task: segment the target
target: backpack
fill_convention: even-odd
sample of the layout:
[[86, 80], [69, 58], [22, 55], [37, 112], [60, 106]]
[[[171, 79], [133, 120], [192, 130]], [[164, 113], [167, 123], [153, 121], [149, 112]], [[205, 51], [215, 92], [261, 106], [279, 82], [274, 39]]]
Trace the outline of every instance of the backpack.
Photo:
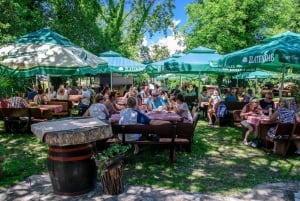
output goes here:
[[225, 104], [224, 103], [220, 103], [217, 109], [217, 117], [221, 118], [225, 116], [227, 111], [227, 108]]

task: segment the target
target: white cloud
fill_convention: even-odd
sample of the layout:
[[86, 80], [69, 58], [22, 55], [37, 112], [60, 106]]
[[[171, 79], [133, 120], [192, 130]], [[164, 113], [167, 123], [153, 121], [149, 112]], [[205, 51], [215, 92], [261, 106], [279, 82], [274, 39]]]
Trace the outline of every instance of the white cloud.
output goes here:
[[161, 38], [156, 44], [160, 45], [161, 46], [167, 46], [168, 49], [171, 55], [178, 51], [182, 53], [185, 48], [183, 45], [184, 40], [183, 37], [175, 37], [173, 34], [172, 36], [168, 36], [164, 38]]
[[[174, 32], [174, 28], [170, 27], [169, 28], [169, 36], [165, 37], [164, 36], [160, 38], [156, 41], [153, 41], [146, 38], [148, 37], [144, 37], [143, 42], [143, 46], [147, 46], [150, 48], [150, 52], [154, 45], [165, 46], [167, 47], [171, 55], [177, 52], [182, 52], [184, 51], [186, 47], [184, 45], [184, 39], [178, 32], [176, 33]], [[173, 23], [175, 28], [176, 27], [180, 24], [181, 20], [175, 20], [174, 18]]]

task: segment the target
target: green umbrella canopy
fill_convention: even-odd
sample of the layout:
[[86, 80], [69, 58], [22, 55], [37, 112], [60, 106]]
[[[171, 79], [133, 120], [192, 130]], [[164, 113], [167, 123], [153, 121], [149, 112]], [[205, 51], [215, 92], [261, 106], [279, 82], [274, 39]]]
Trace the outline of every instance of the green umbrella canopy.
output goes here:
[[146, 65], [124, 57], [119, 53], [113, 51], [110, 51], [106, 52], [100, 53], [100, 58], [104, 60], [108, 63], [108, 68], [102, 68], [102, 73], [111, 73], [130, 74], [142, 72], [145, 72], [146, 68]]
[[147, 65], [150, 66], [156, 69], [157, 73], [163, 73], [164, 68], [166, 63], [172, 64], [173, 63], [177, 62], [177, 60], [176, 59], [181, 57], [182, 56], [186, 55], [182, 53], [183, 54], [174, 54], [170, 57], [156, 62], [153, 62]]
[[233, 68], [239, 67], [240, 68], [253, 68], [253, 67], [261, 69], [274, 71], [281, 72], [283, 67], [291, 67], [295, 69], [300, 68], [300, 35], [292, 32], [287, 32], [265, 39], [262, 44], [257, 45], [244, 49], [224, 55], [219, 61], [219, 66]]
[[273, 73], [262, 71], [255, 71], [253, 72], [244, 72], [237, 75], [233, 76], [234, 79], [255, 79], [272, 78], [278, 78], [281, 76]]
[[4, 73], [14, 74], [19, 77], [30, 77], [39, 74], [57, 75], [66, 76], [92, 74], [97, 74], [101, 66], [107, 66], [106, 62], [95, 55], [69, 41], [67, 38], [49, 29], [43, 29], [30, 33], [22, 37], [11, 44], [0, 46], [0, 70]]
[[221, 58], [221, 54], [220, 56], [215, 50], [200, 46], [198, 47], [193, 49], [187, 52], [187, 54], [177, 59], [176, 59], [179, 64], [179, 71], [187, 73], [209, 72], [219, 72], [223, 70], [212, 68], [211, 64], [215, 61]]
[[[176, 58], [177, 57], [170, 58], [166, 61], [164, 61], [164, 65], [161, 70], [161, 73], [170, 73], [191, 74], [198, 74], [203, 72], [212, 73], [230, 73], [237, 72], [237, 70], [227, 69], [213, 68], [212, 66], [221, 56], [215, 50], [200, 46], [198, 47], [193, 49], [187, 52], [187, 54], [181, 56]], [[151, 64], [154, 65], [156, 64]]]

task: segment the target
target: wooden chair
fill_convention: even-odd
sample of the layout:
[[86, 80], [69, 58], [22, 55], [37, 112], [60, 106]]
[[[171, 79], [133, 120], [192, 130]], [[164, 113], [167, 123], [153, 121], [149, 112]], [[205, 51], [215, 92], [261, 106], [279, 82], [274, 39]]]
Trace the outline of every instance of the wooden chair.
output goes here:
[[282, 123], [278, 122], [276, 125], [275, 130], [275, 138], [272, 138], [267, 135], [266, 138], [266, 146], [268, 149], [269, 142], [274, 143], [272, 144], [277, 143], [277, 147], [275, 151], [274, 149], [275, 153], [276, 153], [280, 155], [285, 156], [286, 153], [285, 152], [288, 140], [293, 131], [294, 127], [294, 124], [290, 123]]
[[287, 153], [289, 148], [290, 148], [290, 145], [294, 142], [299, 142], [300, 140], [300, 123], [296, 123], [298, 124], [295, 124], [291, 135], [289, 136], [286, 148], [284, 152], [284, 155], [283, 156], [285, 157]]
[[191, 152], [193, 140], [195, 128], [196, 128], [199, 117], [199, 115], [196, 111], [193, 115], [193, 123], [191, 123], [179, 122], [176, 126], [176, 132], [175, 145], [179, 145], [184, 148], [185, 151], [190, 152]]

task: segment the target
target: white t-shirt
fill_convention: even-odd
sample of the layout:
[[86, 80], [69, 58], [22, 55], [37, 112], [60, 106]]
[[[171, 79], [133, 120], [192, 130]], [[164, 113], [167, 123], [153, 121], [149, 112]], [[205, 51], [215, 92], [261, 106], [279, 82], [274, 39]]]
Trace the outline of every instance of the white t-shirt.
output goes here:
[[183, 102], [183, 103], [177, 105], [177, 109], [179, 110], [183, 110], [184, 111], [181, 115], [183, 118], [189, 120], [189, 121], [193, 121], [193, 119], [188, 107], [187, 103]]
[[[120, 114], [119, 125], [132, 125], [137, 124], [137, 119], [138, 113], [132, 108], [126, 108], [122, 110], [121, 109]], [[141, 135], [142, 134], [126, 134], [125, 137], [125, 141], [135, 141], [139, 139]], [[119, 139], [122, 139], [122, 134], [118, 134]]]

